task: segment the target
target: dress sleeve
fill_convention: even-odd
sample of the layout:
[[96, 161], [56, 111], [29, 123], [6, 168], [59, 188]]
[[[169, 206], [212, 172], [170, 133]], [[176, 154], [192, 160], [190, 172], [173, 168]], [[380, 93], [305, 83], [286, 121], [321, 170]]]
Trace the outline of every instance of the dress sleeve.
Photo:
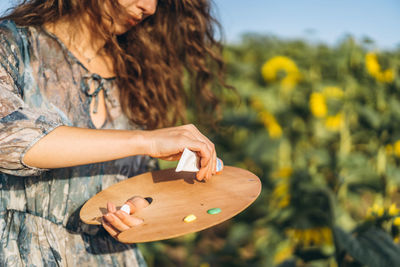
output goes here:
[[13, 23], [9, 22], [2, 22], [0, 25], [0, 172], [6, 173], [19, 176], [26, 176], [37, 175], [46, 170], [29, 166], [23, 163], [22, 159], [28, 149], [36, 143], [40, 139], [57, 127], [63, 124], [62, 120], [59, 115], [54, 112], [37, 108], [28, 107], [23, 100], [23, 93], [24, 81], [23, 77], [24, 69], [24, 41], [18, 34], [17, 29]]

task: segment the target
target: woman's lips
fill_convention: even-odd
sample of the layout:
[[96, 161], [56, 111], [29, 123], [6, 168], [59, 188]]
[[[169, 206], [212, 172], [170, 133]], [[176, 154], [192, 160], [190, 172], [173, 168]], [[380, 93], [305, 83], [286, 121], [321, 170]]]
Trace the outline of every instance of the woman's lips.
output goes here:
[[137, 24], [137, 22], [133, 19], [128, 19], [128, 24], [131, 26], [133, 26]]
[[141, 19], [139, 19], [131, 17], [132, 18], [128, 19], [128, 23], [132, 26], [139, 24], [141, 21]]

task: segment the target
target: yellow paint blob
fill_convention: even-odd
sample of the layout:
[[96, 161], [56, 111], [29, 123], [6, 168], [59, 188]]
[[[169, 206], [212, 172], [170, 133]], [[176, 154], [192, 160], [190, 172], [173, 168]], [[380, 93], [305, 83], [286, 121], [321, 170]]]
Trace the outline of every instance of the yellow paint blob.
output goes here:
[[192, 214], [191, 214], [189, 215], [184, 218], [184, 222], [188, 223], [191, 222], [192, 222], [198, 218], [194, 215]]

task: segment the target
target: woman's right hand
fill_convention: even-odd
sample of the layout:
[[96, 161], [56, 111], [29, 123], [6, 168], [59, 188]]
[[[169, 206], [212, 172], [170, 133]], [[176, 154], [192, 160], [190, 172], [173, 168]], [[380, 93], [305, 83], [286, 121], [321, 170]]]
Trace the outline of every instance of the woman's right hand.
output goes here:
[[196, 152], [200, 159], [200, 169], [196, 176], [198, 180], [208, 179], [216, 173], [216, 153], [214, 144], [206, 137], [192, 124], [182, 126], [166, 128], [148, 131], [143, 131], [144, 135], [146, 147], [147, 155], [165, 160], [175, 161], [179, 160], [185, 148], [187, 148], [194, 152]]

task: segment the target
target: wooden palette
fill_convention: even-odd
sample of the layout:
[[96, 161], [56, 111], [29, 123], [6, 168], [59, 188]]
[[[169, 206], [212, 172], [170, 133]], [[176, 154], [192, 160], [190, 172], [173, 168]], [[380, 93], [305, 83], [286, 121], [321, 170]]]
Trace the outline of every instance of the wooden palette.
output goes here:
[[[223, 171], [206, 182], [200, 182], [195, 179], [195, 173], [187, 172], [175, 172], [174, 169], [169, 169], [145, 173], [128, 179], [113, 185], [97, 194], [86, 202], [79, 213], [82, 221], [88, 224], [101, 224], [101, 216], [107, 212], [106, 206], [108, 202], [113, 202], [118, 208], [124, 204], [126, 200], [134, 196], [151, 197], [153, 201], [149, 206], [135, 213], [135, 216], [142, 218], [145, 222], [121, 233], [116, 238], [122, 243], [137, 243], [169, 239], [208, 228], [231, 218], [242, 211], [255, 201], [261, 191], [261, 183], [258, 177], [249, 171], [237, 167], [225, 166]], [[194, 213], [197, 219], [189, 223], [182, 221], [186, 216]], [[212, 215], [206, 212], [213, 208], [220, 208], [222, 212]]]

